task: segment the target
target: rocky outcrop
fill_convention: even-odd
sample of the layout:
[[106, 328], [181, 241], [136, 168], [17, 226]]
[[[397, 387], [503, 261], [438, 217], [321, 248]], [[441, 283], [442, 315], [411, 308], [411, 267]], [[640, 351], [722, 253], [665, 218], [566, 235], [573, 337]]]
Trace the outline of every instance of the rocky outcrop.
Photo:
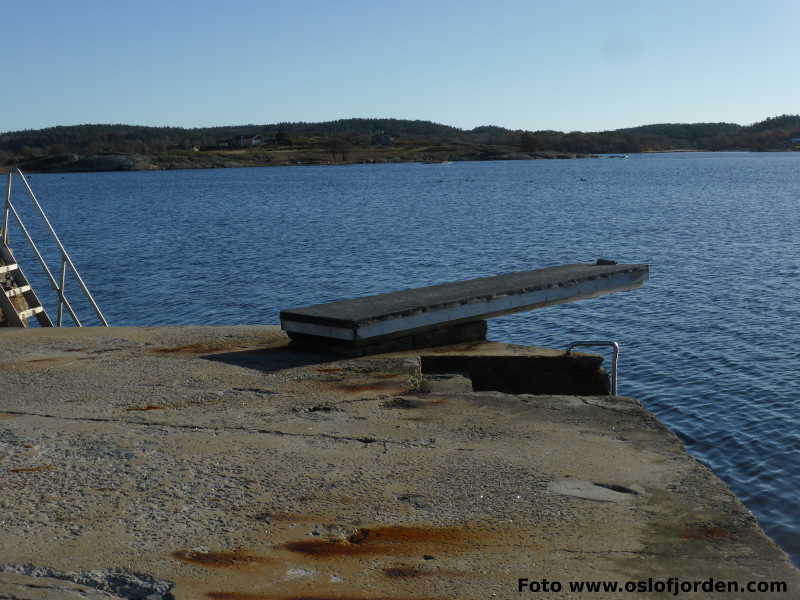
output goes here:
[[29, 564], [0, 564], [0, 598], [11, 598], [15, 600], [104, 600], [174, 600], [173, 590], [176, 585], [170, 581], [159, 580], [148, 575], [134, 573], [121, 569], [100, 569], [89, 571], [61, 571], [47, 567], [39, 567]]

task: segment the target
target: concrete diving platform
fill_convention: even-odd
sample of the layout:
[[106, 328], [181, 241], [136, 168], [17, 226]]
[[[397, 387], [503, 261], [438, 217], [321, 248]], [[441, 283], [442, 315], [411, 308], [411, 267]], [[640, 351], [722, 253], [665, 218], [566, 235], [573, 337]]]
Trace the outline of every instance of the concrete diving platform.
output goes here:
[[620, 264], [600, 258], [595, 264], [573, 264], [505, 274], [327, 303], [280, 311], [281, 326], [293, 340], [362, 351], [362, 353], [423, 347], [485, 339], [486, 329], [485, 319], [634, 289], [644, 284], [649, 277], [649, 264]]
[[[754, 517], [710, 470], [689, 456], [680, 440], [631, 397], [559, 393], [535, 396], [512, 384], [528, 363], [564, 355], [561, 350], [482, 342], [356, 358], [293, 351], [286, 336], [275, 326], [220, 327], [0, 328], [0, 597], [21, 600], [288, 600], [292, 599], [369, 600], [673, 600], [798, 600], [800, 573], [759, 528]], [[694, 591], [683, 593], [570, 592], [569, 581], [604, 581], [666, 589], [667, 581], [693, 586], [710, 582], [770, 585], [765, 593]], [[518, 592], [520, 579], [564, 587], [558, 594]]]

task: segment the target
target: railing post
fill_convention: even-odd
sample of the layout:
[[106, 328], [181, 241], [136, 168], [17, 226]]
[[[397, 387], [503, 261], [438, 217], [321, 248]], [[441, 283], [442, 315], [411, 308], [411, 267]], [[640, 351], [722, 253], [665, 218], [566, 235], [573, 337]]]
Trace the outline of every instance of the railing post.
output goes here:
[[[41, 253], [32, 238], [28, 230], [25, 226], [19, 214], [13, 205], [10, 205], [11, 213], [24, 236], [35, 255], [48, 279], [52, 288], [57, 291], [58, 285], [54, 276]], [[76, 326], [80, 327], [81, 323], [68, 300], [64, 297], [64, 305], [74, 321]]]
[[65, 283], [67, 260], [66, 256], [63, 252], [62, 255], [60, 277], [60, 286], [58, 291], [59, 299], [57, 315], [57, 327], [62, 327], [63, 317], [63, 308], [65, 300]]
[[[104, 327], [108, 327], [108, 323], [99, 307], [92, 296], [74, 264], [65, 249], [34, 193], [21, 171], [17, 168], [17, 172], [20, 176], [28, 194], [46, 226], [52, 238], [61, 252], [83, 292]], [[73, 314], [77, 326], [78, 324], [77, 317]]]
[[3, 243], [7, 246], [8, 244], [9, 217], [13, 171], [9, 169], [6, 188], [5, 200], [3, 213], [2, 238]]
[[580, 346], [608, 346], [612, 348], [611, 379], [611, 394], [616, 396], [618, 393], [618, 378], [617, 374], [618, 364], [618, 360], [620, 348], [618, 343], [613, 341], [578, 341], [570, 344], [566, 350], [566, 354], [570, 354], [573, 348]]

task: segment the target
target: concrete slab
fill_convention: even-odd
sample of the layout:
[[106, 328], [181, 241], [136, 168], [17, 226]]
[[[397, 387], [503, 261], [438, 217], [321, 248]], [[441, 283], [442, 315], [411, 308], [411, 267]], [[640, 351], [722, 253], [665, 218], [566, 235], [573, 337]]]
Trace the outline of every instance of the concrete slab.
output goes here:
[[647, 280], [650, 266], [643, 264], [573, 264], [438, 285], [280, 311], [281, 327], [291, 335], [297, 334], [358, 343], [383, 336], [404, 335], [423, 330], [494, 317], [637, 288]]
[[[680, 441], [632, 398], [609, 396], [529, 395], [471, 391], [462, 376], [427, 383], [416, 351], [354, 359], [291, 351], [286, 335], [273, 327], [0, 330], [0, 597], [95, 597], [255, 600], [421, 600], [519, 598], [518, 580], [559, 582], [562, 591], [524, 597], [583, 598], [656, 597], [648, 594], [568, 592], [569, 581], [663, 582], [678, 576], [683, 581], [785, 582], [786, 592], [724, 594], [700, 591], [679, 596], [690, 598], [797, 598], [800, 575], [723, 483], [686, 453]], [[562, 352], [485, 342], [428, 350], [436, 356], [558, 356]]]

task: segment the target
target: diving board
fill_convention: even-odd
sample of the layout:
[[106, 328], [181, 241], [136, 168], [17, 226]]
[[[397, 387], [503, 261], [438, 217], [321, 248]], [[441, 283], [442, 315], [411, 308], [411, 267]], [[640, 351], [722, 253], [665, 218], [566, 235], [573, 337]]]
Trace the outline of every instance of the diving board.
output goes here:
[[649, 277], [649, 264], [619, 264], [602, 259], [593, 264], [571, 264], [436, 285], [285, 310], [280, 313], [281, 327], [294, 339], [315, 338], [329, 342], [354, 346], [482, 321], [489, 318], [635, 289], [644, 284]]

